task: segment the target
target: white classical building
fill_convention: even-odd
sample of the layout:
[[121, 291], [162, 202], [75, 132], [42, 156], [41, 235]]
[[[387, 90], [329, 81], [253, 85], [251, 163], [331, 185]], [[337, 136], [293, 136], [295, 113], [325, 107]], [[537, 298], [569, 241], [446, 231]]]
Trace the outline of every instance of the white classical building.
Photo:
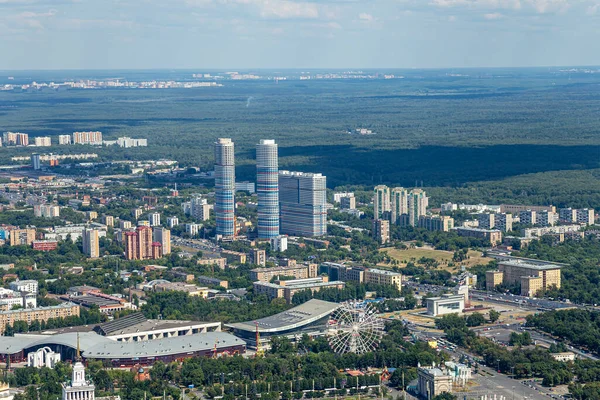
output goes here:
[[53, 369], [56, 365], [61, 359], [60, 354], [54, 352], [48, 347], [43, 347], [34, 352], [30, 352], [28, 355], [28, 367], [32, 367], [36, 368], [47, 367]]
[[86, 380], [85, 375], [85, 366], [78, 360], [73, 367], [72, 378], [71, 383], [62, 383], [62, 400], [95, 400], [95, 385], [89, 381]]

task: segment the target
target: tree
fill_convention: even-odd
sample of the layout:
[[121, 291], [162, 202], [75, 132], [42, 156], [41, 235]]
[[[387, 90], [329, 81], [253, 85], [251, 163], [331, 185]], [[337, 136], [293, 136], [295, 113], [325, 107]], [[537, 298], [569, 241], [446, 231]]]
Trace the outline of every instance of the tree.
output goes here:
[[443, 393], [434, 397], [433, 400], [457, 400], [457, 397], [454, 395], [450, 393], [446, 392]]
[[490, 323], [494, 323], [499, 320], [501, 314], [497, 311], [493, 309], [492, 308], [489, 312], [489, 319]]
[[484, 317], [482, 314], [475, 312], [467, 317], [466, 320], [466, 325], [470, 327], [474, 327], [482, 325], [486, 322]]

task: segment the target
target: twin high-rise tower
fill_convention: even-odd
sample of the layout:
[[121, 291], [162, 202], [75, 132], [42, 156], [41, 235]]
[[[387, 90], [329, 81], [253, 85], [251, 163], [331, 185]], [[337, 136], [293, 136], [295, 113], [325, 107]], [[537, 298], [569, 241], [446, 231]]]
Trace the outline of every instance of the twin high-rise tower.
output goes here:
[[231, 139], [219, 138], [215, 144], [215, 203], [216, 231], [217, 235], [226, 236], [234, 236], [235, 232], [235, 217], [234, 213], [235, 201], [234, 197], [235, 193], [235, 173], [234, 150], [234, 144]]
[[279, 235], [279, 194], [278, 147], [274, 140], [261, 140], [256, 147], [257, 171], [257, 184], [258, 206], [257, 210], [258, 214], [258, 239], [270, 239]]
[[[262, 140], [256, 146], [257, 173], [258, 217], [257, 231], [259, 239], [268, 239], [276, 237], [281, 233], [305, 236], [320, 236], [326, 233], [326, 218], [325, 177], [320, 174], [308, 174], [278, 170], [278, 147], [274, 140]], [[221, 139], [215, 143], [215, 182], [216, 196], [215, 207], [217, 236], [235, 236], [234, 198], [235, 185], [234, 143], [230, 139]], [[282, 191], [280, 197], [280, 185]]]

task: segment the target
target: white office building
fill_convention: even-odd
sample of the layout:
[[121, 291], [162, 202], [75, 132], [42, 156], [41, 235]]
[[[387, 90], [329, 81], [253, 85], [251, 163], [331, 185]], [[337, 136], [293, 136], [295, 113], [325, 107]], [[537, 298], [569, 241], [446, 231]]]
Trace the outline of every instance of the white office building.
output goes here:
[[278, 236], [270, 239], [271, 250], [274, 251], [283, 252], [287, 250], [288, 246], [288, 237], [285, 235], [280, 235]]

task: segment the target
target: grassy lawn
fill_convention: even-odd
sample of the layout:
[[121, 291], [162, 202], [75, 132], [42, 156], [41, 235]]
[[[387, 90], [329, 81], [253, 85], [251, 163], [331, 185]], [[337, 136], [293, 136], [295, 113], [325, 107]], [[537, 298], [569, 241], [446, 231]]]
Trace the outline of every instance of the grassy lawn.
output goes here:
[[379, 251], [386, 251], [389, 255], [400, 263], [399, 267], [401, 268], [405, 267], [407, 263], [411, 261], [418, 264], [418, 260], [424, 257], [426, 258], [435, 259], [439, 264], [439, 268], [447, 270], [452, 272], [457, 270], [460, 265], [464, 265], [467, 267], [471, 267], [478, 264], [486, 264], [493, 259], [481, 256], [481, 252], [469, 250], [468, 254], [469, 258], [463, 261], [454, 263], [454, 266], [449, 266], [448, 264], [452, 263], [453, 252], [438, 250], [427, 248], [415, 248], [403, 250], [399, 250], [394, 248], [384, 248]]

